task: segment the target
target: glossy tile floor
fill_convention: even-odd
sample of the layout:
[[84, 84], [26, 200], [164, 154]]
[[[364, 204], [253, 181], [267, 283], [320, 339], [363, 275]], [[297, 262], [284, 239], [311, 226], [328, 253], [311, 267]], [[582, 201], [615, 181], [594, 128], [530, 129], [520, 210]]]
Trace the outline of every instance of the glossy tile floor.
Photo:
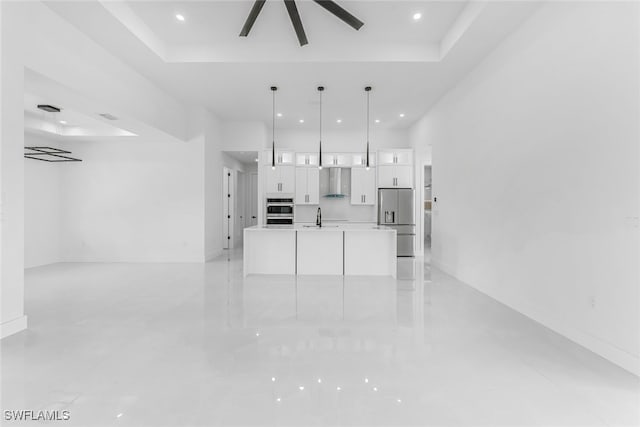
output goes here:
[[26, 307], [31, 329], [2, 341], [2, 409], [69, 410], [72, 419], [48, 424], [70, 426], [113, 425], [145, 426], [196, 425], [279, 425], [302, 426], [325, 425], [543, 425], [639, 425], [640, 382], [635, 377], [452, 278], [410, 259], [399, 264], [400, 279], [336, 278], [242, 277], [240, 252], [232, 252], [208, 264], [57, 264], [26, 271]]

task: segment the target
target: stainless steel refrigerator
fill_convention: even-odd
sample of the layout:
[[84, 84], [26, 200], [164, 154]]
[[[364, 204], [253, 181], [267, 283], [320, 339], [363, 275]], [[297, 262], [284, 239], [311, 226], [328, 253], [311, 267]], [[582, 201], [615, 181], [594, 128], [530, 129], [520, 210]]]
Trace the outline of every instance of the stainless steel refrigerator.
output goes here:
[[402, 257], [412, 257], [415, 253], [415, 229], [414, 189], [379, 189], [378, 200], [378, 224], [395, 228], [397, 232], [397, 256]]

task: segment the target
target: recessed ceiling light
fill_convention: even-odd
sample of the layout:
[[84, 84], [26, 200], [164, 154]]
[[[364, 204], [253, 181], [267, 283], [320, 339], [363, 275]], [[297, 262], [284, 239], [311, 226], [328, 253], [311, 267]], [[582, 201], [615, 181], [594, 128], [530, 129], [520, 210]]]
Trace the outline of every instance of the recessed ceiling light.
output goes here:
[[405, 114], [404, 113], [400, 113], [399, 116], [400, 118], [404, 118], [405, 116]]
[[284, 115], [281, 113], [277, 113], [277, 117], [281, 117]]
[[300, 123], [304, 123], [304, 119], [300, 119], [299, 122]]
[[342, 120], [341, 119], [337, 119], [336, 122], [338, 123], [342, 123]]
[[181, 21], [185, 21], [185, 17], [181, 14], [176, 14], [175, 16], [177, 20]]
[[65, 125], [63, 124], [67, 124], [67, 121], [64, 120], [60, 120], [59, 123]]
[[380, 121], [381, 120], [377, 119], [376, 118], [375, 123], [380, 123]]
[[257, 158], [256, 157], [255, 162], [258, 162], [260, 160]]
[[419, 12], [417, 12], [413, 14], [413, 20], [416, 21], [420, 20], [422, 18], [422, 14]]

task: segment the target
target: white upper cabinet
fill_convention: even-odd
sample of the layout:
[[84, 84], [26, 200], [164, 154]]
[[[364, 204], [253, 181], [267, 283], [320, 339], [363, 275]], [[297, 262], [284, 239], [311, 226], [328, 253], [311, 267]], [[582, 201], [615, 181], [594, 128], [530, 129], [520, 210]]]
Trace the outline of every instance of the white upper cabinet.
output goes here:
[[378, 152], [378, 165], [413, 165], [413, 153], [411, 149], [398, 149], [396, 150], [383, 150]]
[[264, 166], [266, 178], [266, 188], [265, 192], [268, 194], [281, 193], [293, 194], [295, 190], [295, 166], [279, 165], [274, 169], [270, 166]]
[[344, 153], [327, 153], [322, 155], [322, 163], [323, 167], [340, 167], [351, 166], [351, 155]]
[[413, 167], [409, 165], [381, 165], [377, 167], [378, 177], [378, 188], [413, 188]]
[[309, 167], [297, 167], [295, 173], [295, 203], [302, 205], [315, 205], [319, 204], [319, 170], [317, 167], [313, 168]]
[[[276, 150], [276, 157], [275, 161], [276, 165], [294, 165], [295, 159], [295, 153], [291, 151], [282, 151]], [[272, 151], [267, 151], [265, 157], [264, 155], [265, 160], [265, 164], [270, 165], [272, 164]]]
[[[351, 166], [355, 168], [360, 167], [366, 167], [366, 153], [356, 153], [352, 155], [352, 159]], [[369, 163], [370, 167], [374, 167], [376, 164], [376, 153], [370, 151], [369, 156]]]
[[296, 166], [301, 167], [318, 167], [318, 157], [319, 157], [318, 153], [296, 153]]
[[375, 205], [376, 189], [376, 173], [375, 168], [371, 168], [367, 171], [366, 168], [357, 167], [351, 169], [351, 205]]

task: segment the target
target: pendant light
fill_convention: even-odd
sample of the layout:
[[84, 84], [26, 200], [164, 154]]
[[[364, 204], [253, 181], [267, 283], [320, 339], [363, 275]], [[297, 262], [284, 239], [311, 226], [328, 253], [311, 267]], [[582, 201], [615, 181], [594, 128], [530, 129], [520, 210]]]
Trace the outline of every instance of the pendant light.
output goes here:
[[370, 130], [369, 132], [370, 124], [370, 92], [372, 88], [368, 86], [364, 88], [367, 96], [367, 123], [366, 156], [366, 161], [365, 165], [367, 170], [371, 169], [370, 168], [370, 151], [369, 136]]
[[277, 91], [277, 87], [275, 86], [271, 86], [272, 96], [272, 169], [275, 170], [275, 113], [275, 92]]
[[319, 93], [319, 132], [319, 169], [322, 169], [322, 114], [322, 94], [324, 90], [324, 86], [319, 86], [317, 89]]

